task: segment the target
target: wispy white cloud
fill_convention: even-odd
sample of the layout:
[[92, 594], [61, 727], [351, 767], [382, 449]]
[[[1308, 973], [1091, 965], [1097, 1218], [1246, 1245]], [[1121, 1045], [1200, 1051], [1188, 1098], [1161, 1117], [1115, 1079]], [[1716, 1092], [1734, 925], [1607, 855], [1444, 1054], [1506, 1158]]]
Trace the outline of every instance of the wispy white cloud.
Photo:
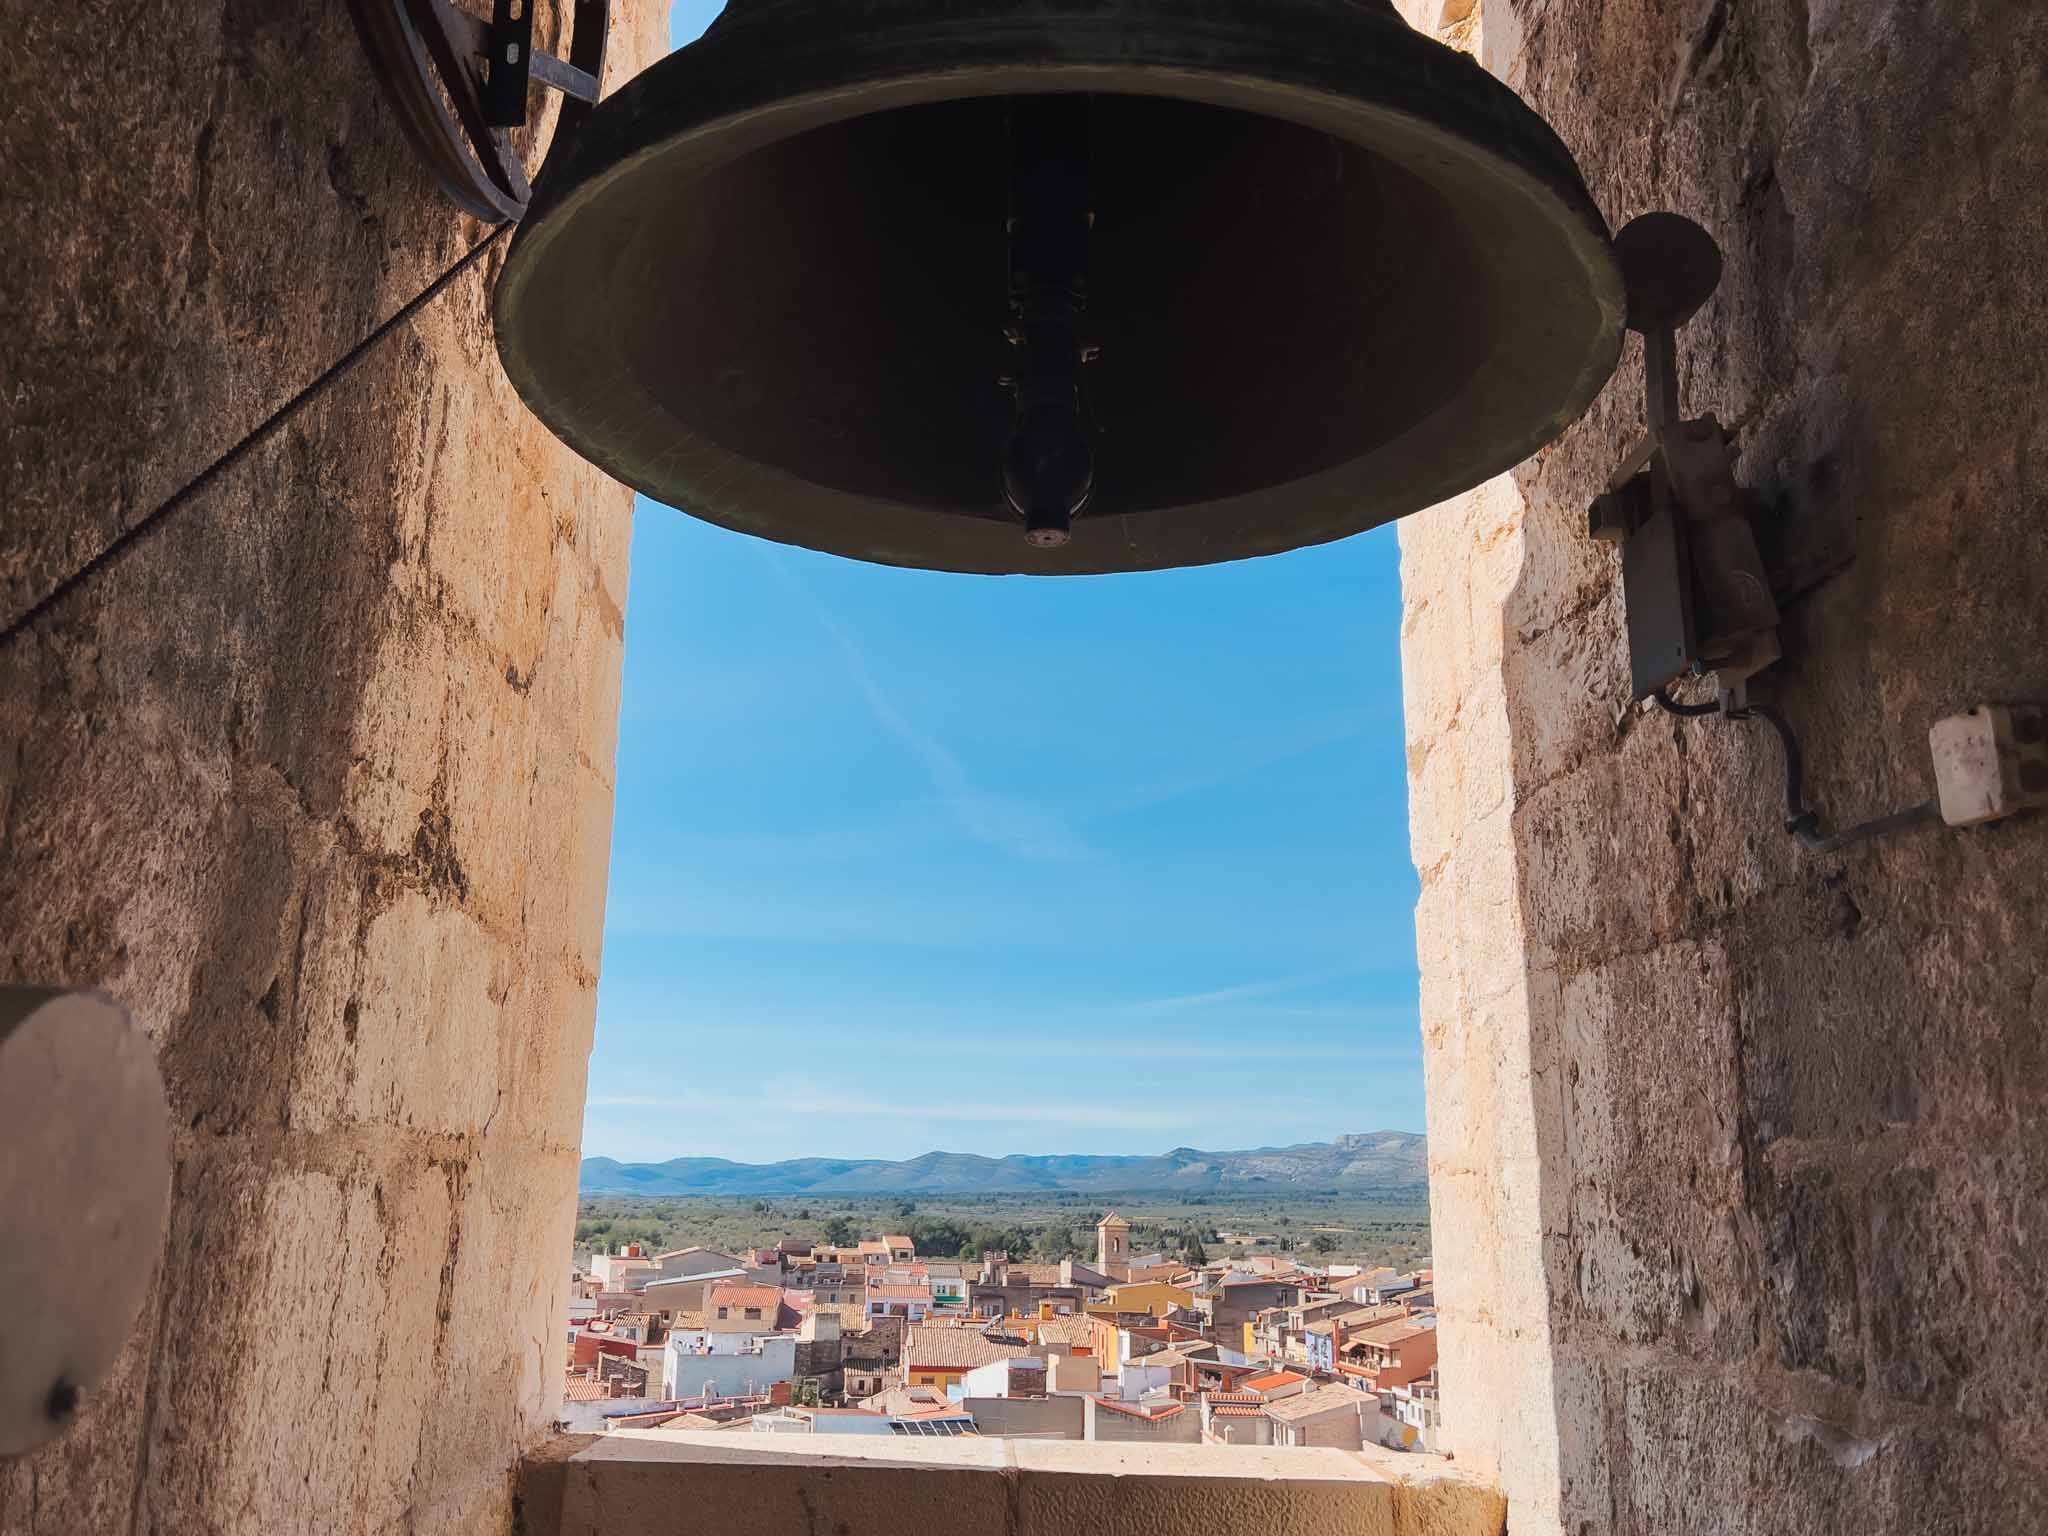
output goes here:
[[1303, 718], [1284, 731], [1269, 731], [1232, 743], [1224, 743], [1205, 757], [1203, 770], [1141, 786], [1101, 807], [1108, 814], [1123, 814], [1150, 809], [1182, 797], [1219, 787], [1325, 747], [1364, 737], [1373, 726], [1363, 710], [1338, 710]]
[[[1001, 1036], [1022, 1031], [1049, 1050], [1084, 1050], [1091, 1060], [1208, 1062], [1248, 1059], [1373, 1063], [1420, 1058], [1420, 1009], [1414, 998], [1367, 1002], [1288, 1002], [1263, 995], [1270, 989], [1303, 982], [1294, 977], [1145, 1001], [1104, 1001], [1089, 988], [1062, 991], [990, 989], [967, 982], [938, 990], [875, 988], [851, 974], [811, 969], [782, 992], [757, 980], [743, 987], [697, 986], [684, 979], [665, 987], [621, 987], [607, 994], [600, 1022], [601, 1038], [616, 1030], [638, 1038], [686, 1040], [693, 1031], [745, 1016], [749, 1040], [763, 1048], [799, 1054], [809, 1047], [823, 1018], [839, 1031], [854, 1031], [877, 1052], [909, 1051], [960, 1074], [1007, 1067], [1016, 1057]], [[995, 1033], [959, 1027], [964, 1019], [1002, 1022]], [[1364, 972], [1307, 972], [1309, 980]], [[1134, 1024], [1133, 1016], [1163, 1015], [1157, 1024]]]
[[606, 937], [774, 943], [788, 946], [850, 944], [958, 950], [1001, 940], [1000, 914], [901, 895], [892, 891], [865, 894], [860, 901], [831, 901], [830, 892], [806, 902], [773, 890], [704, 890], [680, 881], [643, 879], [616, 883], [607, 901]]
[[1356, 967], [1342, 967], [1246, 983], [1224, 988], [1132, 1002], [1124, 1005], [1124, 1011], [1151, 1014], [1173, 1012], [1239, 1003], [1289, 993], [1359, 973]]
[[1315, 1044], [1271, 1046], [1262, 1040], [1231, 1043], [1182, 1043], [1169, 1038], [1146, 1048], [1120, 1051], [1112, 1048], [1100, 1053], [1110, 1059], [1160, 1059], [1176, 1062], [1234, 1062], [1242, 1064], [1284, 1062], [1315, 1062], [1371, 1064], [1419, 1063], [1422, 1055], [1419, 1034], [1413, 1047], [1361, 1045], [1337, 1041]]
[[777, 575], [804, 601], [835, 644], [859, 695], [877, 724], [900, 741], [922, 763], [942, 803], [971, 838], [1022, 859], [1037, 861], [1070, 861], [1093, 856], [1060, 817], [1036, 804], [1008, 797], [990, 795], [976, 790], [960, 760], [940, 741], [910, 720], [876, 681], [856, 640], [772, 550], [760, 551]]

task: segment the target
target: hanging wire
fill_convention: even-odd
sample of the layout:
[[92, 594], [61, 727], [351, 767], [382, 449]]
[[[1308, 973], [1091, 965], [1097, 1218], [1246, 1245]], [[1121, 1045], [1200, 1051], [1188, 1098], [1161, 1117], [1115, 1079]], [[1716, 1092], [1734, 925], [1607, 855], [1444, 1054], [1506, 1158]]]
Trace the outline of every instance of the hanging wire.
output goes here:
[[1723, 710], [1719, 698], [1705, 703], [1687, 704], [1673, 700], [1665, 689], [1660, 688], [1653, 691], [1650, 696], [1664, 712], [1681, 717], [1696, 717], [1717, 714]]
[[1861, 841], [1905, 829], [1936, 819], [1939, 804], [1932, 799], [1891, 815], [1871, 820], [1827, 836], [1820, 832], [1818, 814], [1806, 806], [1803, 795], [1803, 759], [1796, 736], [1782, 714], [1769, 704], [1755, 703], [1729, 714], [1735, 720], [1761, 719], [1772, 727], [1781, 742], [1785, 758], [1786, 830], [1807, 849], [1816, 853], [1831, 853]]
[[514, 225], [508, 220], [499, 224], [430, 284], [167, 499], [113, 537], [110, 542], [0, 630], [1, 651], [68, 596], [102, 572], [199, 495], [342, 378], [393, 332], [419, 313], [490, 249]]
[[1775, 707], [1759, 702], [1725, 712], [1720, 699], [1698, 704], [1681, 703], [1671, 698], [1664, 688], [1651, 691], [1649, 698], [1662, 710], [1676, 717], [1691, 718], [1722, 714], [1734, 721], [1762, 720], [1772, 728], [1782, 745], [1785, 767], [1785, 830], [1810, 852], [1821, 854], [1833, 853], [1858, 842], [1898, 831], [1938, 819], [1938, 803], [1934, 800], [1830, 834], [1821, 833], [1818, 813], [1806, 805], [1803, 793], [1803, 754], [1790, 724]]

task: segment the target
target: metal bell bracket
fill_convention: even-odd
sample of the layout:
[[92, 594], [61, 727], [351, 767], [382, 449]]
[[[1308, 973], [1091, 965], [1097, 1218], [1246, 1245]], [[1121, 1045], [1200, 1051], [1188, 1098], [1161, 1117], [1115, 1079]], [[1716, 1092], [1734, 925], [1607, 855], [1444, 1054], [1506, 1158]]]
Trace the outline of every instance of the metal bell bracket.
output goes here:
[[1634, 700], [1658, 697], [1679, 677], [1715, 674], [1722, 709], [1738, 711], [1745, 706], [1748, 679], [1779, 659], [1779, 614], [1750, 520], [1753, 498], [1735, 482], [1730, 433], [1711, 415], [1684, 421], [1680, 413], [1675, 334], [1717, 288], [1723, 266], [1718, 248], [1705, 229], [1675, 214], [1648, 214], [1629, 223], [1613, 242], [1627, 294], [1627, 327], [1644, 335], [1648, 430], [1589, 509], [1589, 535], [1620, 546]]
[[360, 38], [414, 145], [451, 198], [466, 211], [482, 219], [516, 221], [524, 215], [532, 190], [506, 131], [526, 124], [528, 85], [536, 83], [565, 95], [554, 143], [558, 146], [576, 129], [600, 96], [610, 0], [573, 0], [571, 56], [565, 61], [532, 49], [533, 9], [540, 0], [493, 0], [493, 18], [487, 22], [446, 0], [349, 0]]

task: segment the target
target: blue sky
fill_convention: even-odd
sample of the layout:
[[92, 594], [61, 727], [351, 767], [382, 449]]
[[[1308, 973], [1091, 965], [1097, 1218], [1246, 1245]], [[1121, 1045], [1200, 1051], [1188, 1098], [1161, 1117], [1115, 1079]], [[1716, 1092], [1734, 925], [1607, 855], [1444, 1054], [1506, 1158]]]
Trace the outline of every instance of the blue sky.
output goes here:
[[[873, 567], [742, 537], [643, 500], [636, 509], [607, 928], [584, 1150], [628, 1160], [711, 1154], [756, 1162], [805, 1155], [906, 1157], [923, 1152], [1143, 1152], [1285, 1143], [1382, 1128], [1422, 1129], [1420, 1054], [1399, 683], [1397, 553], [1391, 527], [1317, 550], [1221, 567], [1101, 579], [987, 579]], [[677, 0], [675, 40], [693, 37], [716, 8]]]

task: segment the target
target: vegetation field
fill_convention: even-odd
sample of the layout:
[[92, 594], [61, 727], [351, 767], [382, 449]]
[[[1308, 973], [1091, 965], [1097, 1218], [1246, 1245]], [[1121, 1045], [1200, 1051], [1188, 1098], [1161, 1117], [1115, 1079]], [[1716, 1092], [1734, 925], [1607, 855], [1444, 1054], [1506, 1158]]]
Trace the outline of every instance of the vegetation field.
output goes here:
[[[638, 1241], [656, 1251], [696, 1244], [721, 1249], [773, 1245], [788, 1237], [843, 1244], [887, 1232], [911, 1235], [921, 1256], [975, 1258], [991, 1248], [1041, 1259], [1094, 1256], [1096, 1220], [1111, 1208], [1133, 1224], [1132, 1252], [1162, 1251], [1196, 1261], [1284, 1250], [1315, 1261], [1411, 1266], [1430, 1251], [1427, 1203], [1390, 1203], [1383, 1197], [1295, 1191], [1284, 1194], [1133, 1194], [1126, 1196], [1067, 1193], [976, 1194], [971, 1200], [938, 1196], [772, 1196], [722, 1199], [588, 1195], [580, 1201], [575, 1239], [578, 1251]], [[1247, 1243], [1255, 1237], [1271, 1237], [1276, 1243]]]

